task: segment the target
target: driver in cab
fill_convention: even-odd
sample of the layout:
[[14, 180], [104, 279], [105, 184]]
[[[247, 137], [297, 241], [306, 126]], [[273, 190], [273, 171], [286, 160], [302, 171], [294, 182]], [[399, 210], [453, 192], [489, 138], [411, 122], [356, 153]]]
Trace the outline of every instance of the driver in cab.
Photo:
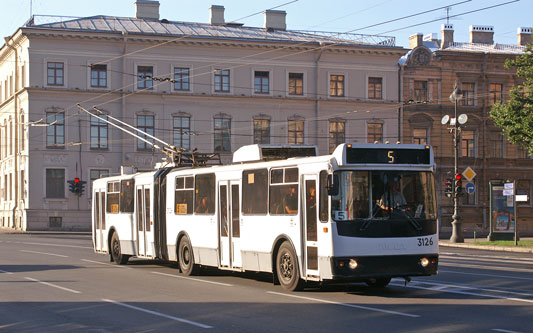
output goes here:
[[389, 185], [388, 190], [385, 191], [382, 196], [378, 203], [381, 208], [386, 211], [389, 211], [403, 207], [407, 204], [406, 200], [402, 193], [400, 189], [400, 183], [398, 179], [394, 179]]

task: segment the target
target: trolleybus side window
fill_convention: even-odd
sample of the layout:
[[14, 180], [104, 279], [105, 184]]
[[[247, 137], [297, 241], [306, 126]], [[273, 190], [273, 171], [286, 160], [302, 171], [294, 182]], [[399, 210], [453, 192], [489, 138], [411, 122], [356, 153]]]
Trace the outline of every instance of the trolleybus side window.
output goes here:
[[121, 180], [120, 197], [120, 212], [125, 213], [132, 213], [134, 210], [134, 180], [132, 179]]
[[298, 211], [298, 168], [291, 168], [271, 169], [270, 194], [270, 214], [277, 215], [295, 215]]
[[243, 215], [267, 215], [268, 197], [268, 169], [258, 169], [256, 170], [244, 170], [242, 176], [242, 211]]
[[328, 220], [328, 215], [329, 207], [328, 202], [327, 179], [328, 173], [324, 170], [320, 172], [319, 179], [319, 218], [321, 222], [327, 222]]
[[184, 177], [176, 177], [175, 200], [175, 214], [179, 215], [192, 214], [193, 212], [193, 204], [194, 182], [194, 176], [188, 176]]
[[119, 181], [115, 181], [113, 182], [108, 182], [107, 185], [107, 197], [106, 212], [109, 213], [119, 213], [119, 207], [120, 187], [120, 183]]
[[212, 172], [211, 174], [200, 174], [195, 176], [195, 214], [214, 214], [215, 210], [215, 176]]

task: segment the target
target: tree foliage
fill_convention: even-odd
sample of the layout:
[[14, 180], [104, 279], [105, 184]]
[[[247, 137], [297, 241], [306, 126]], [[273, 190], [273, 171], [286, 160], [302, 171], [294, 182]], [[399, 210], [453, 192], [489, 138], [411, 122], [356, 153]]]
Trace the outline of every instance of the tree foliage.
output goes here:
[[517, 68], [516, 75], [524, 80], [522, 83], [512, 88], [507, 103], [498, 103], [492, 106], [490, 112], [490, 116], [496, 126], [502, 128], [508, 139], [512, 143], [521, 145], [527, 149], [530, 155], [533, 155], [533, 43], [530, 43], [527, 47], [524, 54], [514, 59], [507, 59], [505, 66], [508, 68]]

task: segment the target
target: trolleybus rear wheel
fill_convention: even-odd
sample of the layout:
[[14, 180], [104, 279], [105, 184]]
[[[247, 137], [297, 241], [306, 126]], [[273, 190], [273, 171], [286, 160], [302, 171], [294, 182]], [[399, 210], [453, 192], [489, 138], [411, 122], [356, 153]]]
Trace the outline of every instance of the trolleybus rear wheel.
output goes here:
[[187, 236], [183, 236], [179, 243], [178, 254], [179, 266], [182, 273], [188, 276], [193, 275], [194, 271], [194, 261], [193, 250], [189, 240]]
[[377, 278], [373, 278], [366, 281], [366, 284], [371, 287], [379, 287], [377, 288], [385, 287], [390, 283], [391, 279], [390, 277], [379, 277]]
[[301, 278], [300, 280], [297, 258], [295, 252], [289, 242], [284, 242], [280, 247], [277, 254], [276, 263], [276, 270], [277, 276], [281, 286], [285, 289], [290, 291], [294, 291], [302, 289], [303, 285]]
[[128, 262], [129, 256], [125, 255], [124, 256], [121, 252], [120, 241], [118, 236], [116, 232], [114, 232], [111, 241], [111, 253], [113, 261], [117, 264], [122, 265], [126, 264]]

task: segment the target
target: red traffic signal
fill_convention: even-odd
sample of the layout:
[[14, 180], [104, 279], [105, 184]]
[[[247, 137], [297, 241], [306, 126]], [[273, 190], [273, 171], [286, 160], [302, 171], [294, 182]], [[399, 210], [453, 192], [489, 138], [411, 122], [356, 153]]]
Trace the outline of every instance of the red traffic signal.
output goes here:
[[76, 177], [75, 179], [74, 177], [74, 183], [76, 183], [76, 184], [80, 182], [80, 179]]
[[456, 174], [455, 177], [456, 180], [461, 180], [462, 179], [462, 175], [460, 174]]

